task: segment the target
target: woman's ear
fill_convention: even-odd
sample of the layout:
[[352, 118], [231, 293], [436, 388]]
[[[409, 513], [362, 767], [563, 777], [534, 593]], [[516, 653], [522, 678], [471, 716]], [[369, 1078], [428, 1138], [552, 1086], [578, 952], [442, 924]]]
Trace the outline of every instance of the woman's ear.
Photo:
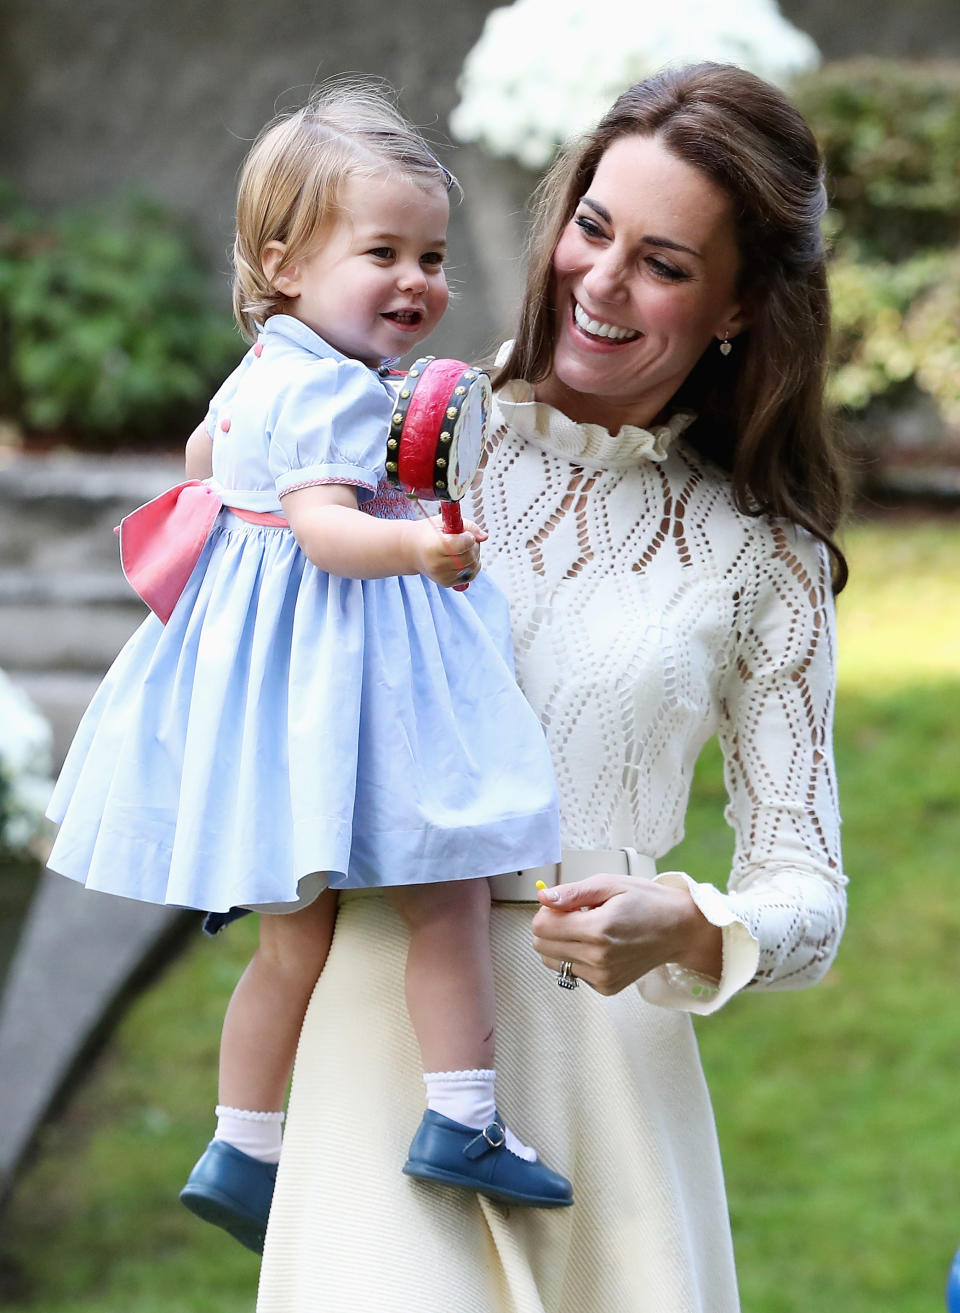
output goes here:
[[748, 296], [734, 304], [715, 334], [718, 339], [727, 339], [732, 340], [749, 327], [752, 317], [750, 301]]
[[287, 298], [294, 298], [300, 294], [300, 271], [296, 264], [289, 265], [278, 272], [286, 251], [285, 245], [279, 241], [271, 240], [265, 244], [261, 254], [261, 265], [265, 276], [272, 287]]
[[745, 306], [739, 305], [734, 308], [733, 312], [726, 317], [722, 325], [718, 326], [715, 336], [720, 340], [732, 340], [749, 327], [750, 317]]

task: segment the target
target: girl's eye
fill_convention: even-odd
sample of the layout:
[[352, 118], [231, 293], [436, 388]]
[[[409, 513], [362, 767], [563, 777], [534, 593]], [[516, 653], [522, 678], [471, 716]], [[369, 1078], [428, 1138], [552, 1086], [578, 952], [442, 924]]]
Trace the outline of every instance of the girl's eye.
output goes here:
[[604, 237], [603, 230], [597, 222], [587, 215], [581, 214], [575, 216], [574, 222], [587, 237]]
[[689, 276], [686, 272], [656, 257], [650, 256], [647, 260], [647, 264], [656, 277], [675, 282], [687, 280]]
[[421, 263], [435, 267], [441, 266], [444, 261], [444, 255], [440, 252], [433, 251], [424, 253], [421, 257]]
[[378, 259], [388, 260], [394, 258], [394, 252], [392, 248], [386, 247], [372, 248], [368, 253]]

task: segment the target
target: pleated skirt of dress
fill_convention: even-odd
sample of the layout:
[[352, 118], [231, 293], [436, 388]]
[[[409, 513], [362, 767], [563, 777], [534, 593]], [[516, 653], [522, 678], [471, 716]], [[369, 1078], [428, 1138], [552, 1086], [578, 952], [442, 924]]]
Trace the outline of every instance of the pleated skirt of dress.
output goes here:
[[255, 526], [223, 511], [166, 626], [150, 615], [119, 655], [84, 716], [54, 792], [48, 815], [61, 825], [49, 862], [52, 869], [101, 891], [157, 903], [214, 911], [295, 901], [302, 878], [326, 871], [334, 888], [480, 877], [557, 860], [559, 845], [553, 772], [541, 726], [513, 679], [506, 601], [482, 574], [464, 595], [440, 588], [418, 575], [359, 581], [331, 576], [308, 563], [289, 530]]
[[471, 1194], [413, 1180], [400, 1173], [410, 1140], [423, 1112], [423, 1087], [416, 1043], [402, 1002], [406, 935], [382, 896], [343, 898], [332, 950], [305, 1019], [294, 1074], [283, 1150], [262, 1265], [257, 1313], [413, 1313], [737, 1313], [739, 1307], [726, 1202], [713, 1118], [689, 1016], [647, 1005], [634, 988], [607, 1000], [586, 987], [562, 992], [531, 950], [531, 905], [496, 904], [492, 929], [498, 992], [498, 1102], [511, 1129], [574, 1182], [575, 1205], [562, 1210], [508, 1209]]

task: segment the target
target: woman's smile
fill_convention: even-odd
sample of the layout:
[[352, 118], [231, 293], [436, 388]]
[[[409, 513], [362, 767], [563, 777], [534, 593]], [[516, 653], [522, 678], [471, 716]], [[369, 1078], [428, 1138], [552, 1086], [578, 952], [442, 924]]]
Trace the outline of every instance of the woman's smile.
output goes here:
[[735, 336], [744, 325], [737, 293], [739, 258], [729, 197], [703, 173], [671, 153], [656, 136], [636, 136], [617, 139], [601, 158], [589, 186], [559, 238], [553, 257], [554, 304], [558, 307], [553, 372], [536, 387], [536, 395], [577, 421], [601, 423], [615, 433], [624, 423], [645, 426], [661, 413], [705, 350], [718, 339]]
[[575, 326], [580, 329], [585, 337], [606, 345], [620, 344], [636, 340], [642, 335], [639, 331], [614, 324], [597, 317], [593, 317], [577, 299], [572, 297], [572, 310]]

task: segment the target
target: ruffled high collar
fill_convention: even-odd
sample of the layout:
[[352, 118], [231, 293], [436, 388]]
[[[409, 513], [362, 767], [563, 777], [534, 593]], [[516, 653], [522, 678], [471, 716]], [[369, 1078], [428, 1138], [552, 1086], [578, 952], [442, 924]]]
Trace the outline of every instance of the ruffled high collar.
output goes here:
[[524, 438], [548, 452], [576, 464], [599, 469], [630, 468], [645, 460], [663, 462], [673, 441], [693, 422], [695, 414], [678, 410], [667, 423], [648, 430], [637, 426], [623, 425], [615, 435], [601, 425], [575, 422], [554, 407], [535, 399], [533, 386], [525, 380], [514, 379], [506, 382], [497, 392], [495, 402], [504, 420]]

